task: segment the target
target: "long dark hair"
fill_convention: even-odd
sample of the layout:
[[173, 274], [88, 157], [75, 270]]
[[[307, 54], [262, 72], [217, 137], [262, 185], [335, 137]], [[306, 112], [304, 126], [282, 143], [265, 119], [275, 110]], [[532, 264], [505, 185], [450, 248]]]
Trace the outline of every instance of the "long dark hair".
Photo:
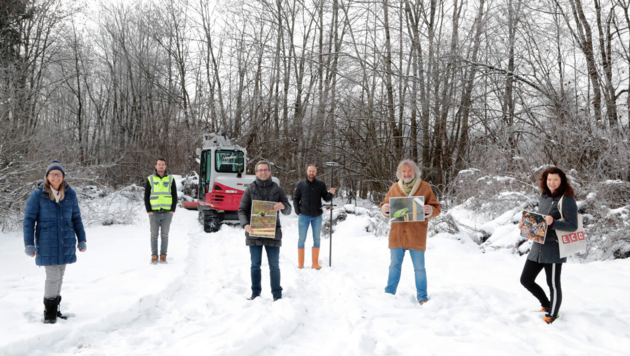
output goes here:
[[550, 196], [551, 192], [547, 186], [546, 182], [549, 174], [555, 174], [559, 175], [561, 179], [561, 183], [557, 191], [562, 195], [573, 196], [575, 195], [574, 191], [570, 184], [570, 182], [562, 169], [552, 166], [545, 169], [541, 174], [539, 182], [539, 187], [541, 191], [541, 194], [546, 194]]

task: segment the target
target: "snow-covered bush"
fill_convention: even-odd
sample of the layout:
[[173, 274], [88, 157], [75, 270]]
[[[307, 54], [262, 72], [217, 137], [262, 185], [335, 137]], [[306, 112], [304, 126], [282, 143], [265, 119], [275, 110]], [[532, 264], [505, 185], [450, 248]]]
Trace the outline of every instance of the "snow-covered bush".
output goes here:
[[[322, 222], [322, 228], [321, 233], [324, 238], [328, 238], [330, 233], [331, 225], [331, 221], [330, 210], [324, 209], [323, 217]], [[338, 224], [340, 222], [346, 220], [347, 214], [346, 210], [342, 207], [337, 206], [333, 206], [332, 223], [333, 226]], [[334, 233], [334, 227], [333, 230]]]
[[[5, 166], [0, 168], [0, 229], [5, 230], [19, 230], [22, 225], [27, 200], [31, 193], [43, 183], [46, 168], [52, 160], [43, 158], [35, 162], [24, 156], [16, 156], [16, 162], [11, 162]], [[91, 199], [107, 192], [98, 184], [101, 174], [107, 170], [106, 166], [85, 167], [71, 162], [63, 161], [63, 165], [66, 173], [66, 181], [79, 195], [79, 202], [83, 199]], [[0, 156], [2, 156], [1, 147], [0, 148]]]
[[357, 206], [349, 204], [345, 205], [344, 208], [348, 214], [364, 215], [369, 216], [369, 223], [366, 227], [366, 232], [370, 232], [377, 236], [386, 236], [389, 234], [390, 226], [391, 224], [387, 218], [383, 216], [378, 206], [364, 202], [361, 204], [364, 206]]
[[514, 176], [506, 176], [488, 175], [477, 169], [461, 170], [450, 186], [449, 198], [456, 204], [464, 204], [464, 208], [485, 214], [492, 219], [502, 214], [506, 209], [510, 209], [525, 202], [529, 202], [537, 204], [537, 200], [532, 198], [538, 191], [535, 178], [537, 173], [542, 167], [537, 169], [531, 174], [521, 174]]
[[119, 224], [124, 225], [132, 223], [137, 211], [144, 208], [143, 194], [145, 188], [134, 185], [130, 186], [116, 190], [109, 187], [101, 186], [88, 186], [75, 188], [78, 196], [83, 222], [85, 226], [96, 225], [110, 225]]
[[579, 211], [583, 216], [583, 221], [587, 239], [587, 253], [575, 256], [582, 261], [604, 260], [630, 257], [630, 238], [627, 233], [630, 223], [630, 183], [621, 181], [606, 181], [594, 185], [592, 192], [587, 195], [586, 199], [578, 202]]
[[43, 180], [45, 172], [46, 163], [42, 160], [37, 162], [28, 161], [25, 157], [20, 154], [9, 157], [3, 157], [3, 145], [0, 144], [0, 158], [10, 161], [0, 166], [0, 229], [4, 231], [20, 229], [24, 216], [26, 201], [31, 194]]
[[[452, 202], [461, 202], [433, 220], [430, 229], [431, 234], [442, 232], [466, 234], [484, 250], [508, 249], [515, 253], [524, 254], [528, 253], [532, 243], [522, 237], [516, 226], [522, 217], [522, 210], [537, 211], [539, 194], [535, 178], [545, 166], [532, 169], [531, 176], [521, 175], [515, 177], [487, 175], [477, 169], [470, 169], [461, 172], [451, 186], [452, 195], [449, 197]], [[579, 211], [582, 215], [588, 243], [587, 252], [569, 258], [581, 262], [630, 257], [630, 239], [626, 232], [630, 224], [630, 183], [618, 180], [609, 180], [602, 182], [590, 182], [582, 180], [578, 171], [572, 170], [567, 174], [575, 190]]]
[[532, 170], [532, 174], [521, 174], [514, 176], [498, 175], [489, 175], [478, 169], [461, 170], [450, 186], [449, 200], [453, 206], [442, 204], [443, 210], [442, 214], [433, 220], [429, 227], [431, 234], [443, 232], [454, 233], [464, 233], [483, 248], [512, 248], [516, 252], [524, 240], [503, 229], [496, 229], [503, 226], [512, 227], [520, 221], [521, 209], [535, 210], [538, 204], [537, 189], [535, 182], [536, 173], [543, 167]]
[[381, 214], [377, 210], [376, 214], [372, 214], [370, 217], [370, 225], [366, 228], [367, 232], [372, 232], [376, 236], [388, 236], [391, 228], [391, 224], [388, 219]]
[[191, 175], [182, 178], [178, 183], [178, 199], [192, 202], [197, 200], [198, 195], [199, 183], [199, 177], [196, 172], [192, 172]]
[[441, 214], [438, 216], [429, 220], [428, 236], [433, 236], [437, 234], [442, 233], [455, 234], [461, 232], [461, 228], [450, 213], [446, 212]]
[[[513, 176], [501, 175], [489, 175], [478, 169], [461, 170], [449, 186], [449, 196], [455, 204], [466, 202], [477, 209], [482, 209], [486, 212], [495, 213], [499, 212], [502, 208], [509, 207], [515, 201], [522, 201], [526, 200], [525, 196], [537, 192], [536, 175], [542, 167], [536, 169], [530, 174], [517, 174]], [[470, 201], [470, 198], [475, 198], [477, 201]], [[492, 202], [492, 204], [482, 204]]]

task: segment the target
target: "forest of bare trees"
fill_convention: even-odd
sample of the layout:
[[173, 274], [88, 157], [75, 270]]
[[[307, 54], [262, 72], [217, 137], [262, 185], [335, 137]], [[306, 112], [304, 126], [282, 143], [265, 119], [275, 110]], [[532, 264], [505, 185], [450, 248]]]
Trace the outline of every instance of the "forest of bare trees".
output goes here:
[[476, 168], [489, 174], [530, 176], [533, 168], [552, 163], [572, 171], [588, 183], [611, 179], [629, 181], [630, 0], [153, 0], [105, 1], [99, 5], [61, 0], [0, 0], [0, 210], [18, 210], [52, 159], [60, 159], [77, 179], [111, 185], [139, 184], [150, 171], [157, 156], [167, 157], [171, 171], [182, 175], [196, 170], [195, 149], [200, 146], [202, 134], [222, 130], [247, 150], [250, 162], [265, 158], [275, 164], [275, 174], [290, 187], [303, 176], [307, 163], [333, 161], [343, 164], [337, 185], [353, 196], [379, 200], [393, 180], [396, 163], [406, 157], [417, 161], [439, 197], [457, 194], [456, 176], [464, 169]]

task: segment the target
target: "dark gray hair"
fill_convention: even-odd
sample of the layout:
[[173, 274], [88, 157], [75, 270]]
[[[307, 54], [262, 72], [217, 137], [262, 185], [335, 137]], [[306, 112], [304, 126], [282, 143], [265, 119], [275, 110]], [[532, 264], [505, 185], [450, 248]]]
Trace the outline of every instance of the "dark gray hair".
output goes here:
[[421, 172], [418, 166], [414, 161], [410, 160], [402, 160], [397, 167], [396, 176], [399, 180], [403, 180], [402, 173], [402, 168], [403, 166], [407, 165], [413, 169], [414, 173], [414, 178], [420, 178], [421, 176]]
[[269, 170], [271, 171], [271, 166], [270, 162], [269, 162], [266, 160], [261, 160], [257, 162], [255, 166], [255, 170], [257, 170], [259, 165], [261, 164], [265, 164], [267, 165]]

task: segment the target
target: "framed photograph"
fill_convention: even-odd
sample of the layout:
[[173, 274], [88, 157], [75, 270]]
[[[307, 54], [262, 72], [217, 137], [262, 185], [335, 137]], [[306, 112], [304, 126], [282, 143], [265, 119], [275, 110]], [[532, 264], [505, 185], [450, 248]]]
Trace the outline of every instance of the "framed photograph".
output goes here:
[[423, 210], [424, 202], [424, 196], [416, 196], [412, 197], [390, 198], [389, 203], [391, 208], [390, 211], [390, 221], [394, 223], [397, 222], [420, 222], [425, 220], [425, 214]]
[[252, 207], [250, 224], [254, 233], [249, 236], [268, 238], [275, 238], [277, 215], [277, 211], [273, 208], [276, 202], [254, 200], [252, 203]]
[[522, 221], [523, 225], [521, 232], [521, 236], [538, 243], [544, 244], [545, 239], [548, 226], [545, 221], [545, 216], [537, 213], [527, 211], [523, 211]]

